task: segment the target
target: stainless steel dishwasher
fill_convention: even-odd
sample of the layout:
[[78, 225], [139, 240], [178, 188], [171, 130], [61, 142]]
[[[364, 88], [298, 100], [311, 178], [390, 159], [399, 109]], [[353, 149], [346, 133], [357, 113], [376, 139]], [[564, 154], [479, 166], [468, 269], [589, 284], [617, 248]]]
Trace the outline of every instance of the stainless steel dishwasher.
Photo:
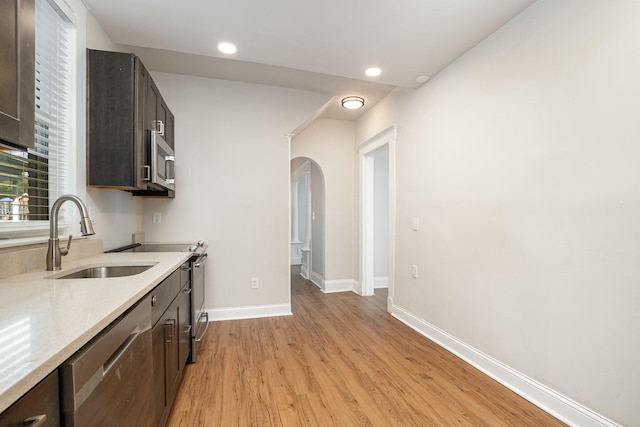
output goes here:
[[151, 304], [149, 295], [119, 318], [64, 363], [60, 368], [62, 406], [64, 425], [68, 427], [139, 426], [153, 426], [154, 416], [152, 347], [151, 336]]

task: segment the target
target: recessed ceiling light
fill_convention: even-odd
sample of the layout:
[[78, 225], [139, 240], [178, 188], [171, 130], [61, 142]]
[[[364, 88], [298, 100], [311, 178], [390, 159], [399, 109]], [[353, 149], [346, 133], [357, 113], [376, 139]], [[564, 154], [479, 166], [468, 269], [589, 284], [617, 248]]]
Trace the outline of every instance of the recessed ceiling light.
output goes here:
[[428, 76], [424, 75], [416, 77], [416, 81], [417, 83], [421, 83], [421, 84], [426, 82], [431, 78]]
[[372, 68], [368, 68], [365, 72], [366, 75], [370, 77], [374, 77], [379, 76], [382, 72], [380, 68], [376, 67], [370, 67]]
[[226, 54], [234, 54], [237, 52], [237, 48], [234, 44], [227, 42], [222, 42], [217, 45], [219, 51]]
[[354, 96], [350, 96], [342, 99], [341, 104], [344, 108], [351, 109], [357, 109], [362, 108], [364, 104], [364, 100], [362, 97]]

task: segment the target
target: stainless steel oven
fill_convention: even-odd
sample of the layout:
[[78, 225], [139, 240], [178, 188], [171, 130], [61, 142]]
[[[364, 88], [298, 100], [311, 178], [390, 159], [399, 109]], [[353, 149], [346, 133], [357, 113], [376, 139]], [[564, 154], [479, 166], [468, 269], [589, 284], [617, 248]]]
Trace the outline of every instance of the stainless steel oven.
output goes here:
[[115, 249], [109, 252], [190, 252], [192, 255], [190, 259], [191, 301], [190, 319], [191, 329], [191, 353], [189, 359], [189, 363], [195, 363], [197, 358], [197, 353], [200, 345], [207, 331], [209, 320], [208, 312], [204, 309], [204, 303], [206, 290], [205, 283], [205, 275], [207, 255], [207, 245], [202, 240], [195, 243], [138, 243]]
[[192, 294], [191, 305], [192, 333], [190, 363], [195, 363], [197, 358], [198, 349], [207, 331], [209, 323], [209, 319], [208, 312], [204, 309], [205, 291], [206, 293], [205, 282], [205, 261], [207, 257], [206, 252], [196, 258], [192, 258], [191, 265], [191, 278]]

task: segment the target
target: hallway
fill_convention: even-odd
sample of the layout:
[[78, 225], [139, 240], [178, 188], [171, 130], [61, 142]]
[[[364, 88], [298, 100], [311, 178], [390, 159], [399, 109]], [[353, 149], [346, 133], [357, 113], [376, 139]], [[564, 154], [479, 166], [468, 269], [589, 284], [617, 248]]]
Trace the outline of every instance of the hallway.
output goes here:
[[372, 297], [362, 297], [350, 292], [323, 294], [311, 283], [303, 279], [292, 269], [292, 316], [212, 322], [197, 364], [188, 366], [167, 425], [171, 427], [260, 426], [448, 426], [452, 425], [523, 426], [561, 426], [560, 422], [395, 319], [385, 311], [386, 297], [384, 292]]

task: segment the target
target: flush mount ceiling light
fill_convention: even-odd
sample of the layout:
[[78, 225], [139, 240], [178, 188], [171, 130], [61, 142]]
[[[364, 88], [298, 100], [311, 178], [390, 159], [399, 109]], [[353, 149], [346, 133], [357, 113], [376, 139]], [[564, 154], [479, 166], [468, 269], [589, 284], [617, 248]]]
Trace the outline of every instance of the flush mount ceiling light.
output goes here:
[[364, 100], [362, 97], [354, 96], [350, 96], [342, 99], [341, 103], [342, 107], [349, 109], [358, 109], [363, 107], [364, 105]]
[[369, 67], [365, 72], [366, 75], [370, 77], [375, 77], [380, 75], [382, 71], [381, 70], [380, 68], [376, 67]]
[[229, 42], [220, 42], [217, 47], [220, 52], [227, 54], [235, 54], [237, 51], [237, 47], [233, 44]]

